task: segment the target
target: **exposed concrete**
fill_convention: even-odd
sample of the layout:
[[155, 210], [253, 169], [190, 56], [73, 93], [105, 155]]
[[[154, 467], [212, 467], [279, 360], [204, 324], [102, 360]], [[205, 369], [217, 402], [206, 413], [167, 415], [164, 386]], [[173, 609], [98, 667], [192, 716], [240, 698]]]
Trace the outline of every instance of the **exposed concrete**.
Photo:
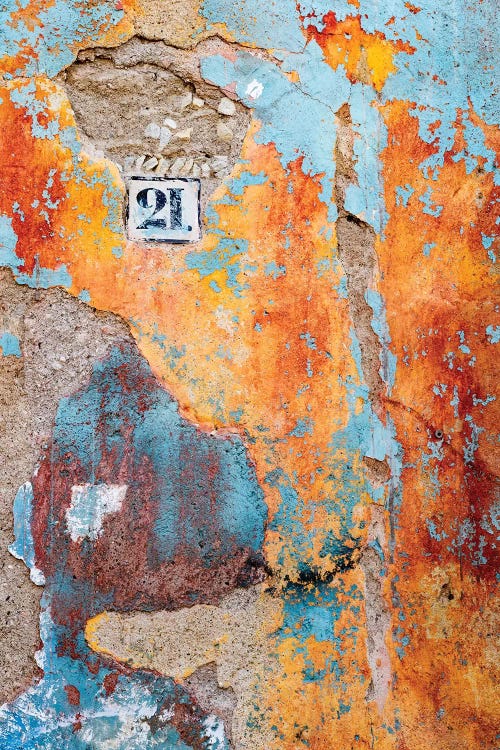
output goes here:
[[185, 52], [161, 42], [152, 42], [136, 37], [117, 48], [87, 50], [80, 53], [76, 62], [62, 73], [59, 80], [65, 88], [73, 108], [85, 149], [96, 157], [105, 156], [117, 163], [124, 174], [136, 174], [202, 177], [203, 199], [207, 198], [231, 170], [239, 155], [251, 118], [250, 112], [236, 100], [229, 109], [220, 91], [202, 80], [199, 70], [200, 58], [228, 46], [216, 39], [198, 45], [195, 51]]
[[355, 133], [352, 128], [349, 107], [346, 103], [337, 114], [336, 174], [335, 184], [338, 213], [339, 214], [336, 226], [339, 258], [346, 274], [350, 310], [354, 326], [360, 345], [364, 376], [369, 387], [372, 398], [377, 402], [384, 388], [384, 384], [380, 375], [380, 343], [372, 327], [373, 310], [368, 304], [365, 296], [368, 289], [373, 288], [377, 265], [375, 246], [375, 232], [369, 225], [345, 210], [346, 189], [351, 184], [356, 184], [354, 148]]
[[134, 19], [134, 26], [138, 34], [152, 40], [162, 40], [177, 47], [186, 48], [192, 46], [196, 37], [204, 28], [205, 20], [199, 13], [202, 4], [201, 0], [171, 0], [167, 3], [157, 0], [141, 0], [141, 9]]
[[217, 675], [217, 667], [215, 662], [199, 668], [183, 682], [184, 685], [203, 711], [214, 714], [220, 718], [223, 722], [228, 739], [232, 742], [232, 730], [233, 714], [236, 708], [237, 700], [234, 691], [231, 687], [222, 687], [218, 684]]
[[371, 671], [371, 681], [367, 697], [376, 702], [379, 712], [382, 716], [391, 681], [391, 663], [386, 641], [389, 635], [391, 620], [383, 590], [384, 580], [383, 574], [384, 563], [382, 550], [386, 547], [385, 534], [385, 512], [382, 506], [374, 506], [371, 510], [372, 519], [369, 530], [368, 545], [363, 551], [360, 562], [365, 578], [365, 597], [367, 637], [367, 656]]
[[59, 400], [80, 387], [88, 379], [93, 361], [105, 356], [116, 341], [130, 338], [126, 326], [110, 314], [98, 313], [60, 290], [33, 290], [16, 284], [8, 271], [0, 271], [0, 331], [8, 331], [18, 337], [22, 356], [0, 356], [0, 444], [3, 448], [0, 469], [0, 668], [4, 678], [0, 687], [0, 702], [11, 699], [25, 688], [39, 673], [33, 655], [39, 647], [38, 612], [41, 590], [31, 583], [27, 568], [8, 553], [7, 548], [12, 541], [12, 504], [18, 487], [32, 476], [44, 444], [50, 434]]

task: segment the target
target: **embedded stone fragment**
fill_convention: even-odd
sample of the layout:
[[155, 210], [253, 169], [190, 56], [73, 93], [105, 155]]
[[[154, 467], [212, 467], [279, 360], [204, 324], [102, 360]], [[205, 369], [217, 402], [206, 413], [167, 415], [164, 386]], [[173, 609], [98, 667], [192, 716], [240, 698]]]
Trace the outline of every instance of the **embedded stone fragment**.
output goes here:
[[234, 136], [234, 133], [232, 129], [224, 123], [220, 122], [217, 126], [217, 136], [218, 140], [224, 142], [228, 142], [232, 140]]
[[236, 112], [236, 107], [234, 103], [230, 98], [224, 97], [220, 102], [218, 108], [218, 113], [228, 116], [233, 116]]

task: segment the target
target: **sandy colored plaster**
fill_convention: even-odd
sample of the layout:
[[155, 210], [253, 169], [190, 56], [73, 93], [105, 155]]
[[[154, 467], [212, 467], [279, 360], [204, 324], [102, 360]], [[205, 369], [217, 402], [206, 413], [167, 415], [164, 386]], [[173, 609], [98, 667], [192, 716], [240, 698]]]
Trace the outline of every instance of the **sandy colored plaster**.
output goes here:
[[134, 26], [137, 34], [151, 40], [162, 40], [171, 45], [182, 48], [188, 48], [193, 46], [197, 37], [204, 31], [206, 21], [200, 14], [202, 0], [172, 0], [167, 3], [160, 0], [141, 0], [140, 9], [134, 19]]
[[220, 606], [198, 605], [172, 612], [145, 613], [141, 612], [131, 614], [104, 612], [87, 622], [85, 634], [90, 647], [132, 667], [152, 669], [190, 687], [197, 670], [215, 663], [218, 687], [234, 691], [236, 703], [232, 721], [231, 733], [235, 750], [265, 750], [269, 741], [263, 726], [252, 721], [254, 706], [260, 703], [259, 694], [271, 676], [273, 665], [271, 635], [280, 617], [281, 601], [272, 597], [263, 584], [249, 589], [239, 589], [222, 600]]
[[214, 39], [200, 43], [195, 50], [186, 51], [159, 41], [148, 41], [140, 37], [134, 38], [114, 49], [90, 49], [81, 52], [74, 64], [68, 67], [58, 78], [68, 95], [85, 151], [94, 158], [106, 157], [117, 164], [123, 175], [142, 174], [158, 177], [201, 177], [203, 204], [232, 171], [239, 158], [243, 141], [250, 123], [251, 112], [239, 102], [227, 99], [218, 88], [203, 82], [200, 73], [200, 60], [206, 55], [226, 50], [229, 45]]

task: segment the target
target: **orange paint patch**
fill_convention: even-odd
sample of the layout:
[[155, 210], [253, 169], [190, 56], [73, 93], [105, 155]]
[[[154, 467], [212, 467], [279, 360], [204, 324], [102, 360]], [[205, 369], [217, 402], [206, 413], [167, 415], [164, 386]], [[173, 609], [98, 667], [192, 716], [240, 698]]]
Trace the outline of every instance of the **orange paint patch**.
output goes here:
[[353, 82], [361, 82], [373, 85], [377, 92], [381, 90], [388, 76], [397, 70], [393, 59], [398, 52], [414, 53], [414, 48], [410, 45], [401, 41], [394, 42], [387, 40], [382, 32], [367, 33], [362, 29], [360, 16], [348, 16], [342, 22], [337, 20], [334, 12], [329, 12], [323, 19], [325, 26], [320, 32], [315, 26], [310, 26], [305, 30], [309, 39], [314, 38], [324, 51], [326, 60], [331, 67], [335, 69], [340, 65], [345, 67], [348, 78]]
[[[336, 564], [322, 552], [327, 538], [342, 538], [341, 523], [353, 529], [346, 550], [361, 540], [362, 506], [351, 520], [342, 500], [341, 468], [346, 461], [346, 449], [332, 450], [332, 435], [346, 427], [351, 414], [346, 383], [359, 384], [359, 375], [351, 350], [351, 321], [348, 302], [338, 291], [344, 273], [336, 257], [334, 226], [327, 221], [327, 207], [319, 198], [320, 182], [305, 175], [298, 160], [285, 174], [273, 146], [257, 146], [249, 132], [241, 154], [248, 166], [238, 165], [233, 176], [266, 174], [264, 182], [250, 179], [242, 194], [234, 195], [223, 185], [214, 198], [218, 224], [200, 243], [166, 251], [164, 246], [127, 244], [110, 225], [109, 201], [118, 199], [117, 217], [122, 213], [118, 171], [106, 172], [109, 162], [91, 162], [82, 154], [76, 168], [71, 150], [56, 136], [52, 139], [31, 138], [31, 118], [22, 107], [14, 108], [7, 93], [4, 98], [5, 129], [12, 134], [3, 141], [3, 161], [9, 185], [2, 193], [1, 211], [12, 214], [10, 195], [16, 195], [22, 214], [14, 214], [13, 228], [19, 238], [16, 252], [24, 261], [22, 272], [32, 273], [35, 268], [59, 269], [64, 264], [72, 279], [71, 294], [88, 291], [93, 306], [117, 313], [129, 322], [139, 346], [159, 378], [177, 398], [185, 414], [198, 423], [235, 430], [252, 436], [249, 446], [272, 518], [282, 502], [278, 485], [265, 479], [277, 469], [304, 502], [289, 522], [300, 524], [304, 530], [303, 562], [324, 569]], [[69, 106], [57, 85], [39, 78], [38, 93], [46, 122], [58, 120], [60, 130], [75, 127]], [[293, 540], [278, 527], [268, 531], [266, 551], [270, 564], [295, 575], [297, 556]], [[349, 454], [353, 486], [363, 487], [365, 472], [360, 451]], [[219, 243], [221, 232], [239, 248], [228, 261]], [[203, 252], [210, 274], [193, 268], [192, 254]], [[371, 502], [367, 493], [360, 492], [361, 505]], [[25, 173], [33, 173], [32, 180], [24, 180]], [[106, 189], [114, 181], [114, 194]], [[235, 294], [234, 282], [242, 288]]]
[[[109, 224], [109, 199], [106, 195], [106, 180], [101, 179], [108, 167], [105, 163], [85, 163], [85, 169], [76, 174], [72, 150], [63, 144], [59, 135], [50, 138], [50, 132], [74, 134], [75, 123], [71, 109], [61, 89], [53, 82], [41, 77], [34, 79], [36, 89], [29, 109], [12, 101], [31, 97], [30, 84], [23, 80], [7, 82], [2, 90], [1, 118], [4, 137], [0, 144], [0, 159], [3, 165], [0, 196], [0, 211], [12, 217], [12, 227], [18, 238], [16, 253], [24, 261], [19, 271], [30, 274], [40, 267], [56, 270], [63, 265], [74, 266], [76, 257], [89, 274], [95, 272], [95, 253], [99, 253], [100, 260], [116, 265], [117, 261], [112, 254], [112, 248], [121, 244], [121, 235], [111, 231]], [[15, 200], [19, 209], [13, 213], [12, 206]], [[32, 132], [37, 132], [41, 137], [34, 137]]]
[[[418, 165], [434, 152], [435, 146], [423, 142], [418, 136], [418, 122], [406, 103], [393, 103], [382, 110], [388, 129], [388, 145], [383, 153], [385, 201], [390, 219], [377, 246], [380, 270], [380, 289], [385, 300], [393, 350], [398, 359], [395, 387], [387, 406], [404, 452], [400, 499], [385, 533], [393, 538], [394, 554], [387, 572], [393, 582], [392, 609], [394, 639], [390, 644], [395, 687], [393, 696], [400, 713], [402, 747], [423, 750], [431, 745], [439, 750], [493, 747], [495, 732], [495, 670], [498, 654], [485, 636], [498, 614], [494, 600], [495, 572], [498, 568], [498, 549], [491, 515], [500, 463], [497, 445], [493, 441], [499, 414], [495, 395], [498, 381], [494, 353], [484, 328], [500, 322], [494, 306], [497, 280], [481, 237], [494, 235], [496, 192], [491, 172], [483, 170], [481, 158], [476, 169], [467, 173], [465, 161], [456, 157], [466, 146], [460, 121], [456, 122], [456, 139], [434, 181], [425, 179]], [[483, 130], [487, 146], [498, 150], [498, 133], [471, 114], [470, 119]], [[431, 189], [433, 210], [425, 212], [422, 197]], [[407, 191], [406, 202], [397, 195], [399, 186]]]

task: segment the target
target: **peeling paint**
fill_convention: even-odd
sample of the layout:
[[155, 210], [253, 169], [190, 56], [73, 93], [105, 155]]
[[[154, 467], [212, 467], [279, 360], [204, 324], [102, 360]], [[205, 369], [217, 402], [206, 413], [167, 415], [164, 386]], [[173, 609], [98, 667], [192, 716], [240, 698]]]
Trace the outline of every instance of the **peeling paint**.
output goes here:
[[[15, 496], [13, 555], [25, 561], [34, 582], [42, 585], [40, 681], [1, 709], [0, 740], [8, 748], [144, 748], [288, 750], [370, 747], [377, 750], [494, 748], [497, 739], [493, 631], [498, 563], [496, 347], [499, 339], [496, 257], [498, 110], [494, 81], [496, 7], [488, 0], [475, 7], [456, 0], [444, 7], [434, 1], [375, 4], [366, 0], [287, 2], [204, 0], [163, 9], [148, 1], [98, 4], [36, 0], [5, 11], [1, 101], [0, 264], [37, 296], [58, 285], [84, 305], [114, 314], [128, 325], [137, 345], [119, 343], [94, 367], [89, 381], [60, 400], [51, 436], [44, 436], [40, 464]], [[204, 186], [203, 238], [191, 247], [133, 243], [124, 236], [122, 172], [133, 131], [89, 136], [83, 102], [89, 69], [100, 82], [99, 98], [115, 116], [126, 111], [130, 88], [105, 82], [172, 80], [176, 109], [157, 116], [164, 103], [133, 98], [141, 135], [158, 153], [133, 154], [135, 169], [158, 169], [172, 155], [172, 170], [191, 169], [203, 139], [194, 132], [205, 116], [213, 119], [206, 152], [219, 166]], [[214, 666], [218, 690], [231, 690], [236, 699], [230, 720], [192, 688], [197, 672]], [[21, 367], [22, 337], [10, 339], [5, 323], [2, 364]], [[202, 183], [212, 173], [196, 163]]]

